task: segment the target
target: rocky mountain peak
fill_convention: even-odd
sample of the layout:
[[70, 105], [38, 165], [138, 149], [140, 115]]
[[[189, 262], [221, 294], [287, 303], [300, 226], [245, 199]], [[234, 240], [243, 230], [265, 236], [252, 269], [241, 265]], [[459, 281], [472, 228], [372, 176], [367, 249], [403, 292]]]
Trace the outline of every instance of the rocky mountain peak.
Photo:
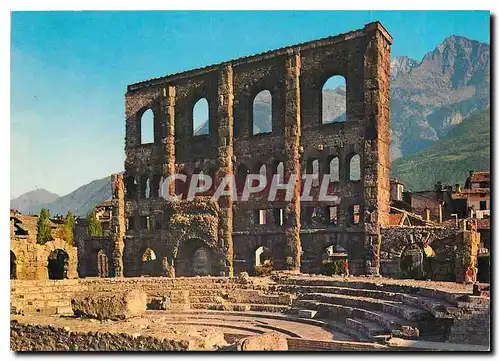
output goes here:
[[395, 57], [395, 58], [391, 60], [391, 79], [395, 79], [398, 75], [403, 74], [410, 73], [411, 69], [417, 66], [418, 66], [418, 61], [407, 56], [402, 56], [398, 57]]

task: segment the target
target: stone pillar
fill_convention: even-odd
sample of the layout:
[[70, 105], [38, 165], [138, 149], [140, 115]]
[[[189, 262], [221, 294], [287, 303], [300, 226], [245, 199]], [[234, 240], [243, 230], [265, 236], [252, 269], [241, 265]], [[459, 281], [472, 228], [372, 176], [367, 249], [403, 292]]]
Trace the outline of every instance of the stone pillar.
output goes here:
[[286, 204], [285, 211], [285, 237], [288, 248], [285, 253], [286, 259], [286, 265], [289, 270], [300, 272], [301, 258], [301, 248], [300, 231], [301, 227], [300, 214], [301, 170], [300, 163], [300, 138], [301, 134], [300, 117], [300, 84], [299, 80], [300, 74], [300, 54], [294, 52], [290, 52], [285, 59], [285, 69], [284, 80], [285, 94], [284, 98], [285, 102], [284, 122], [285, 126], [285, 133], [284, 137], [285, 141], [285, 181], [289, 182], [291, 175], [296, 175], [296, 180], [291, 201]]
[[[218, 156], [217, 161], [216, 184], [219, 184], [225, 176], [233, 174], [233, 105], [233, 72], [232, 65], [228, 63], [222, 66], [219, 73], [217, 97], [218, 101], [217, 108], [218, 132], [217, 137]], [[223, 271], [225, 272], [226, 276], [233, 277], [233, 245], [232, 232], [233, 212], [232, 210], [233, 200], [231, 195], [224, 195], [219, 198], [219, 213], [218, 236], [219, 245], [225, 255]], [[232, 194], [232, 184], [230, 183], [228, 187], [229, 193]]]
[[[476, 280], [477, 272], [477, 259], [480, 243], [480, 233], [472, 229], [467, 229], [464, 222], [464, 229], [460, 230], [460, 232], [456, 234], [455, 239], [456, 239], [455, 243], [457, 247], [455, 254], [455, 268], [454, 270], [456, 282], [465, 282], [470, 283]], [[467, 274], [470, 270], [472, 277], [468, 277]]]
[[123, 174], [114, 174], [111, 176], [112, 186], [112, 211], [111, 228], [113, 232], [114, 242], [113, 262], [114, 266], [114, 277], [123, 277], [124, 272], [123, 265], [123, 260], [124, 240], [126, 228], [125, 225], [125, 198]]
[[[174, 86], [169, 86], [164, 89], [163, 100], [163, 109], [165, 116], [165, 121], [162, 122], [162, 131], [163, 139], [162, 137], [163, 153], [163, 169], [162, 176], [164, 180], [169, 176], [175, 174], [175, 96], [176, 94]], [[171, 195], [175, 193], [175, 182], [171, 182], [169, 186], [169, 194]]]
[[364, 225], [365, 231], [365, 274], [378, 274], [380, 265], [379, 256], [381, 239], [379, 226], [388, 224], [390, 197], [390, 103], [390, 46], [392, 42], [392, 37], [378, 21], [365, 26], [364, 71], [364, 117], [366, 125], [362, 170], [364, 195], [364, 210], [370, 214]]

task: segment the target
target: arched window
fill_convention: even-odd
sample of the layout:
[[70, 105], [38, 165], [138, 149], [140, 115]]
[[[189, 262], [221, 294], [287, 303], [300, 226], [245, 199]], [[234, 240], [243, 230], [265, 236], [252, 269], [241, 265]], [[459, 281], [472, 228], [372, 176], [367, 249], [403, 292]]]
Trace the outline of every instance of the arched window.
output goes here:
[[241, 193], [243, 191], [245, 184], [247, 181], [247, 175], [249, 174], [249, 170], [247, 166], [244, 164], [240, 164], [237, 169], [235, 183], [236, 183], [236, 187], [237, 193]]
[[312, 184], [314, 186], [318, 186], [320, 181], [319, 176], [319, 160], [317, 159], [311, 159], [307, 161], [306, 171], [308, 175], [310, 175], [314, 176]]
[[360, 168], [360, 157], [357, 153], [355, 155], [351, 157], [349, 165], [349, 180], [352, 181], [358, 181], [361, 179], [360, 176], [361, 175]]
[[209, 107], [208, 102], [206, 98], [200, 98], [196, 103], [193, 108], [193, 136], [205, 135], [209, 134]]
[[327, 124], [337, 122], [342, 122], [346, 120], [346, 81], [344, 77], [339, 75], [336, 75], [329, 78], [325, 83], [322, 89], [322, 102], [321, 100], [322, 108], [322, 124]]
[[[254, 167], [253, 170], [253, 174], [257, 174], [265, 178], [267, 182], [267, 180], [267, 168], [265, 163], [259, 161]], [[260, 183], [256, 180], [254, 180], [252, 184], [252, 186], [256, 186]], [[266, 182], [266, 187], [267, 185], [267, 183]]]
[[253, 135], [264, 133], [268, 133], [272, 132], [272, 97], [270, 91], [266, 90], [263, 90], [256, 95], [253, 102], [253, 117], [252, 121], [253, 131]]
[[275, 162], [275, 167], [273, 176], [276, 175], [278, 180], [278, 183], [283, 183], [284, 181], [284, 172], [285, 174], [284, 163], [282, 162], [277, 162], [279, 161]]
[[150, 198], [151, 194], [151, 183], [149, 178], [147, 178], [145, 192], [145, 198], [148, 199]]
[[140, 121], [141, 129], [141, 144], [145, 144], [154, 143], [154, 115], [152, 110], [148, 109], [143, 113]]
[[340, 178], [339, 173], [339, 158], [337, 157], [335, 157], [330, 160], [329, 166], [330, 180], [333, 182], [338, 182]]

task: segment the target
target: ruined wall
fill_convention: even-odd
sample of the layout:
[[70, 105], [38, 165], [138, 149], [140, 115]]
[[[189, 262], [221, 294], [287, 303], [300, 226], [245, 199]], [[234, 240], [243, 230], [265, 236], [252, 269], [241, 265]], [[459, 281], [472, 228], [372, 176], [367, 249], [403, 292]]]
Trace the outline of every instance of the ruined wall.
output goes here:
[[[113, 258], [115, 247], [115, 242], [114, 237], [110, 236], [106, 237], [91, 237], [87, 236], [78, 240], [77, 244], [78, 252], [78, 276], [81, 278], [103, 276], [110, 277], [114, 276], [114, 265]], [[107, 276], [103, 273], [105, 267], [107, 271]], [[106, 261], [106, 265], [101, 264]]]
[[190, 346], [189, 341], [166, 340], [149, 336], [136, 336], [124, 333], [117, 334], [104, 332], [93, 332], [71, 331], [59, 327], [40, 325], [23, 324], [16, 321], [11, 321], [10, 338], [10, 349], [14, 351], [135, 351], [139, 350], [144, 351], [184, 351], [188, 350]]
[[[402, 258], [406, 250], [413, 246], [418, 247], [422, 252], [424, 260], [422, 277], [439, 281], [450, 281], [463, 282], [465, 278], [465, 273], [470, 267], [477, 274], [477, 255], [480, 242], [480, 235], [477, 230], [463, 225], [460, 229], [453, 227], [427, 227], [423, 226], [389, 227], [382, 228], [381, 257], [381, 274], [390, 277], [404, 277], [402, 270]], [[433, 252], [427, 255], [426, 252]]]
[[[10, 242], [11, 256], [11, 272], [13, 266], [15, 269], [15, 278], [29, 280], [42, 280], [49, 279], [48, 265], [49, 261], [49, 257], [54, 250], [62, 250], [68, 255], [67, 274], [67, 278], [77, 278], [78, 253], [77, 248], [69, 245], [63, 240], [57, 238], [42, 245], [36, 243], [36, 238], [32, 236], [17, 236], [12, 238]], [[12, 263], [12, 253], [15, 259], [14, 266]]]
[[[388, 223], [390, 186], [389, 83], [391, 37], [379, 22], [375, 22], [355, 31], [228, 62], [129, 85], [125, 102], [126, 123], [125, 164], [125, 215], [128, 225], [124, 241], [124, 272], [132, 275], [137, 273], [137, 254], [147, 243], [160, 249], [161, 258], [172, 258], [167, 218], [162, 217], [170, 203], [161, 198], [158, 190], [162, 179], [176, 172], [189, 176], [202, 172], [216, 177], [212, 193], [226, 174], [235, 174], [243, 167], [254, 173], [264, 164], [268, 173], [276, 173], [277, 164], [283, 162], [285, 182], [295, 175], [299, 180], [312, 158], [320, 160], [320, 176], [329, 173], [328, 164], [332, 158], [338, 157], [340, 178], [331, 191], [340, 198], [330, 203], [300, 202], [301, 181], [295, 182], [291, 200], [285, 200], [283, 192], [279, 192], [277, 200], [269, 202], [263, 195], [253, 194], [246, 203], [227, 195], [219, 199], [216, 246], [211, 251], [216, 255], [213, 267], [228, 275], [243, 270], [252, 271], [256, 249], [264, 245], [273, 251], [275, 268], [308, 271], [317, 268], [317, 249], [339, 241], [348, 251], [353, 273], [377, 273], [379, 268], [380, 226]], [[342, 75], [346, 80], [346, 122], [322, 124], [321, 88], [332, 75]], [[272, 98], [272, 132], [252, 135], [253, 100], [261, 90], [269, 90]], [[193, 136], [193, 105], [203, 97], [209, 104], [209, 134]], [[339, 224], [311, 226], [305, 221], [312, 208], [324, 209], [333, 205], [338, 206]], [[150, 108], [154, 114], [154, 142], [141, 145], [141, 117]], [[349, 164], [354, 155], [360, 156], [361, 180], [351, 181], [348, 174]], [[144, 233], [144, 224], [151, 218], [160, 218], [158, 229]], [[269, 213], [269, 221], [264, 224], [255, 224], [256, 213], [263, 209]], [[353, 223], [351, 214], [353, 205], [359, 206], [360, 221]], [[183, 190], [172, 185], [168, 192], [180, 194]], [[282, 213], [283, 222], [275, 222], [277, 211]], [[202, 243], [209, 244], [211, 240], [201, 237]]]

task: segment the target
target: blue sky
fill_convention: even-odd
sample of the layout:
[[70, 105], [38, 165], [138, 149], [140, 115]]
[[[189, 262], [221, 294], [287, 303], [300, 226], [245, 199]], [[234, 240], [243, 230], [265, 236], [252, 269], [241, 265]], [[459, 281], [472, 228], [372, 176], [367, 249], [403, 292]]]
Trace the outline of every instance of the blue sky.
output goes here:
[[42, 188], [63, 195], [88, 182], [122, 170], [124, 159], [124, 96], [127, 84], [180, 71], [203, 66], [296, 43], [337, 34], [359, 28], [372, 21], [380, 20], [393, 36], [392, 57], [405, 55], [419, 60], [448, 36], [459, 35], [489, 43], [489, 12], [415, 11], [347, 11], [224, 12], [12, 12], [11, 59], [11, 197], [38, 188]]

